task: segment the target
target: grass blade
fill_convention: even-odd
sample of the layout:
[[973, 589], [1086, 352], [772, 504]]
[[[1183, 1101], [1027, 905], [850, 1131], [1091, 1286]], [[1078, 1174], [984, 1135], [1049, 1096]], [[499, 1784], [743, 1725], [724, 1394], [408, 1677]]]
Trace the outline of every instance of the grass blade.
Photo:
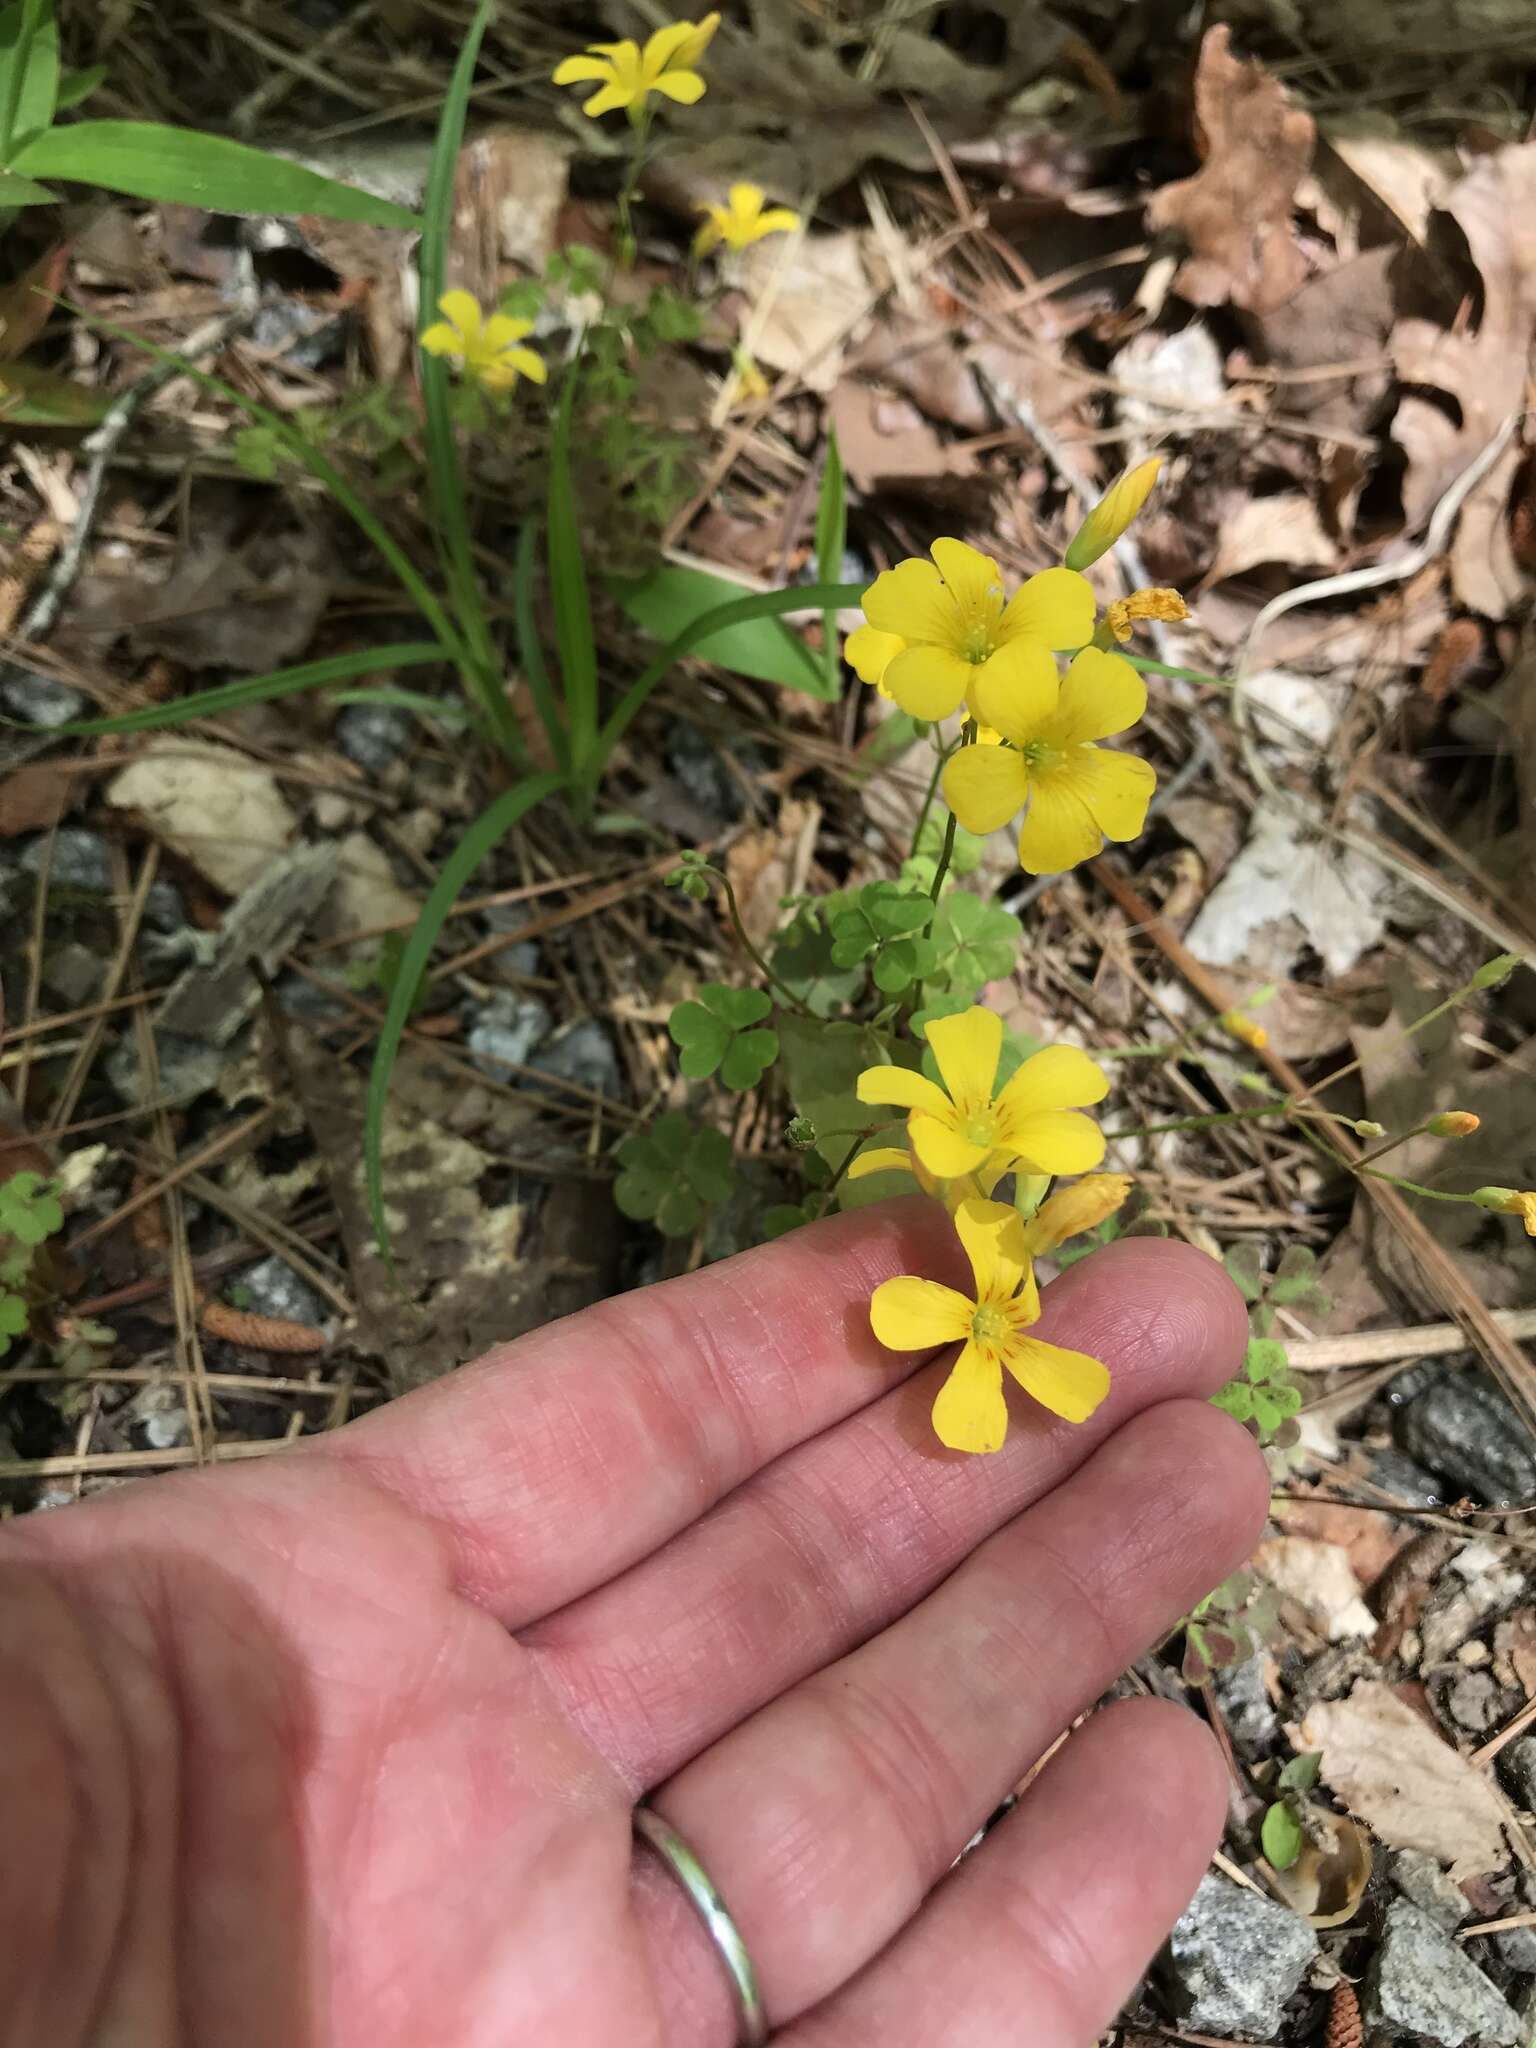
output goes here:
[[535, 609], [538, 527], [531, 519], [520, 529], [515, 553], [512, 588], [514, 619], [520, 667], [532, 694], [556, 760], [569, 772], [570, 764], [570, 742], [561, 717], [559, 704], [538, 631]]
[[833, 610], [861, 604], [867, 585], [819, 583], [754, 594], [704, 613], [670, 643], [632, 684], [602, 728], [587, 772], [593, 784], [610, 754], [637, 713], [674, 663], [729, 627], [798, 610]]
[[[847, 529], [845, 477], [835, 430], [829, 428], [824, 469], [819, 496], [815, 533], [818, 574], [822, 583], [835, 583], [842, 573]], [[823, 614], [823, 668], [827, 697], [834, 699], [841, 694], [842, 666], [835, 617], [830, 611]]]
[[570, 438], [576, 371], [567, 375], [558, 405], [551, 451], [548, 503], [548, 565], [573, 769], [580, 778], [598, 742], [598, 696], [596, 651], [586, 574], [570, 466]]
[[367, 674], [453, 661], [449, 651], [432, 643], [403, 643], [365, 649], [222, 685], [167, 704], [150, 706], [127, 713], [42, 727], [0, 717], [0, 724], [46, 738], [132, 733], [180, 725]]
[[475, 868], [501, 839], [537, 804], [563, 787], [563, 776], [550, 772], [528, 778], [493, 801], [477, 818], [444, 863], [401, 952], [369, 1078], [365, 1130], [365, 1163], [368, 1206], [376, 1244], [392, 1276], [394, 1269], [384, 1195], [382, 1146], [383, 1122], [393, 1068], [414, 1001], [442, 926]]

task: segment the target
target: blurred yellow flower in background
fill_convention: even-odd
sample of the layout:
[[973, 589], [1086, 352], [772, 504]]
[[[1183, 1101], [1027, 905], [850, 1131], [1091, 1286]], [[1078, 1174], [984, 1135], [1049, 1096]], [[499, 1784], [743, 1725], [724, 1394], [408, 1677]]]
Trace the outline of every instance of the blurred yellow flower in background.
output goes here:
[[696, 104], [707, 87], [696, 69], [719, 23], [721, 15], [715, 10], [698, 22], [680, 21], [652, 33], [642, 49], [632, 39], [589, 45], [585, 53], [564, 58], [551, 77], [560, 87], [595, 81], [600, 89], [588, 97], [582, 110], [590, 119], [624, 108], [634, 121], [643, 114], [648, 97], [655, 92], [682, 104]]
[[761, 187], [743, 182], [731, 185], [727, 204], [704, 202], [696, 209], [707, 216], [694, 237], [695, 254], [703, 255], [720, 243], [738, 252], [768, 235], [793, 231], [800, 226], [800, 215], [785, 206], [765, 207], [766, 194]]
[[419, 346], [429, 354], [457, 358], [465, 374], [491, 392], [509, 391], [522, 376], [540, 385], [547, 379], [546, 363], [531, 349], [520, 345], [534, 323], [498, 313], [486, 320], [476, 299], [466, 290], [452, 290], [442, 295], [437, 309], [444, 317], [421, 333]]

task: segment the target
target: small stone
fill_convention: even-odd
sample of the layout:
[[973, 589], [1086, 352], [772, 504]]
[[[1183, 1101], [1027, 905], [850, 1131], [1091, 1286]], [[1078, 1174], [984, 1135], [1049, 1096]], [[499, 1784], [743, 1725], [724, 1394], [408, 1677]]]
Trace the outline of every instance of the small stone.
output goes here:
[[146, 898], [143, 919], [144, 924], [160, 934], [180, 933], [188, 927], [188, 917], [184, 900], [179, 889], [172, 882], [157, 880], [151, 884]]
[[398, 705], [358, 703], [344, 707], [335, 721], [334, 736], [342, 752], [370, 774], [382, 774], [399, 758], [410, 742], [414, 727], [413, 714]]
[[[188, 1101], [216, 1087], [230, 1057], [228, 1049], [169, 1033], [156, 1032], [160, 1095], [172, 1101]], [[133, 1033], [124, 1033], [109, 1052], [104, 1063], [108, 1080], [123, 1100], [137, 1104], [145, 1099], [144, 1074]]]
[[49, 947], [45, 954], [42, 975], [44, 986], [68, 1006], [75, 1007], [83, 1004], [102, 982], [105, 964], [91, 949], [74, 940], [63, 944]]
[[[1506, 1692], [1488, 1671], [1466, 1671], [1457, 1675], [1444, 1689], [1439, 1706], [1457, 1730], [1473, 1736], [1486, 1737], [1509, 1717]], [[1521, 1701], [1517, 1694], [1513, 1703], [1517, 1708]]]
[[281, 1258], [271, 1255], [236, 1275], [235, 1285], [244, 1291], [246, 1307], [257, 1314], [318, 1327], [323, 1327], [329, 1314], [328, 1305], [315, 1289]]
[[48, 855], [48, 836], [43, 834], [31, 840], [21, 853], [19, 864], [23, 870], [34, 875], [42, 875], [46, 863], [50, 891], [65, 888], [96, 895], [111, 893], [112, 884], [109, 846], [103, 835], [82, 827], [64, 825], [54, 834], [51, 859]]
[[529, 1064], [531, 1054], [553, 1028], [553, 1017], [547, 1005], [539, 997], [498, 990], [478, 1008], [466, 1038], [467, 1050], [474, 1065], [490, 1079], [506, 1083], [516, 1078], [511, 1069]]
[[1498, 1754], [1497, 1770], [1511, 1796], [1524, 1811], [1536, 1812], [1536, 1736], [1527, 1735], [1513, 1740]]
[[179, 1389], [169, 1385], [150, 1385], [143, 1388], [125, 1405], [124, 1419], [142, 1431], [147, 1448], [163, 1451], [182, 1447], [190, 1441], [190, 1426], [187, 1411]]
[[1485, 1502], [1495, 1505], [1521, 1501], [1536, 1495], [1536, 1447], [1512, 1406], [1492, 1384], [1477, 1374], [1463, 1373], [1444, 1379], [1413, 1399], [1395, 1418], [1397, 1441], [1410, 1456]]
[[533, 1055], [528, 1063], [533, 1068], [612, 1099], [619, 1099], [622, 1091], [622, 1079], [617, 1053], [608, 1031], [595, 1018], [587, 1018], [566, 1029]]
[[1420, 2037], [1439, 2048], [1519, 2048], [1522, 2037], [1518, 2016], [1464, 1950], [1427, 1913], [1407, 1899], [1396, 1899], [1387, 1911], [1383, 1941], [1373, 1961], [1367, 1986], [1366, 2009], [1367, 2025], [1382, 2028], [1393, 2041]]
[[1291, 1911], [1209, 1872], [1170, 1937], [1171, 1965], [1180, 1990], [1180, 2021], [1187, 2031], [1262, 2040], [1273, 2039], [1283, 2023], [1284, 2009], [1319, 1950], [1312, 1928]]
[[306, 1023], [327, 1023], [345, 1020], [355, 1014], [342, 1000], [306, 977], [288, 970], [274, 984], [274, 996], [285, 1014]]
[[1493, 1947], [1501, 1962], [1513, 1970], [1528, 1974], [1536, 1974], [1536, 1927], [1523, 1927], [1504, 1930], [1489, 1937]]
[[1406, 1849], [1393, 1853], [1388, 1864], [1390, 1878], [1399, 1891], [1446, 1931], [1453, 1931], [1467, 1915], [1469, 1909], [1466, 1897], [1437, 1859], [1422, 1850]]
[[1436, 1476], [1396, 1449], [1386, 1448], [1375, 1453], [1370, 1460], [1367, 1475], [1373, 1484], [1392, 1496], [1394, 1501], [1406, 1507], [1424, 1508], [1442, 1505], [1446, 1498], [1446, 1487]]
[[1263, 1655], [1256, 1655], [1214, 1671], [1212, 1683], [1235, 1748], [1249, 1761], [1270, 1752], [1280, 1737], [1279, 1723], [1265, 1683]]
[[89, 708], [83, 693], [50, 678], [24, 671], [13, 671], [0, 686], [0, 698], [8, 715], [30, 724], [53, 728], [84, 716]]

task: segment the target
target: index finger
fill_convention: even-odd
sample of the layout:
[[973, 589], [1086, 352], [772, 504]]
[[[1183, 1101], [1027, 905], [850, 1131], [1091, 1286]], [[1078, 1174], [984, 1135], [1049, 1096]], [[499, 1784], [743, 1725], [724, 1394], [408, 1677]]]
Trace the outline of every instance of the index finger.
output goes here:
[[958, 1282], [965, 1267], [952, 1226], [938, 1204], [916, 1197], [838, 1216], [699, 1272], [599, 1304], [498, 1350], [326, 1440], [318, 1454], [344, 1459], [442, 1527], [456, 1547], [456, 1583], [515, 1629], [547, 1613], [648, 1555], [769, 1461], [872, 1401], [922, 1365], [924, 1354], [891, 1354], [869, 1330], [868, 1297], [881, 1281], [905, 1271]]

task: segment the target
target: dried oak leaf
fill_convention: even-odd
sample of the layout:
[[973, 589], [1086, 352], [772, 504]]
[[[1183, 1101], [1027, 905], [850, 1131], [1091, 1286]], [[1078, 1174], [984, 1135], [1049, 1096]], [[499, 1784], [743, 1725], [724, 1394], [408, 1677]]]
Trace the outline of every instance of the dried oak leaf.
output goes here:
[[1274, 310], [1306, 281], [1308, 271], [1291, 216], [1296, 186], [1311, 163], [1316, 131], [1312, 117], [1292, 105], [1282, 85], [1258, 65], [1232, 55], [1229, 28], [1222, 23], [1209, 30], [1202, 44], [1194, 85], [1197, 144], [1204, 160], [1196, 175], [1160, 189], [1147, 204], [1149, 226], [1182, 232], [1193, 252], [1178, 274], [1177, 290], [1194, 304], [1215, 305], [1227, 301], [1258, 314]]
[[1509, 146], [1479, 160], [1448, 194], [1442, 208], [1460, 227], [1483, 287], [1480, 306], [1457, 309], [1454, 326], [1412, 316], [1396, 323], [1390, 344], [1400, 382], [1446, 394], [1455, 404], [1451, 408], [1409, 391], [1398, 404], [1391, 435], [1409, 458], [1402, 488], [1406, 523], [1420, 524], [1458, 472], [1486, 445], [1506, 417], [1522, 405], [1532, 331], [1536, 321], [1536, 143]]

